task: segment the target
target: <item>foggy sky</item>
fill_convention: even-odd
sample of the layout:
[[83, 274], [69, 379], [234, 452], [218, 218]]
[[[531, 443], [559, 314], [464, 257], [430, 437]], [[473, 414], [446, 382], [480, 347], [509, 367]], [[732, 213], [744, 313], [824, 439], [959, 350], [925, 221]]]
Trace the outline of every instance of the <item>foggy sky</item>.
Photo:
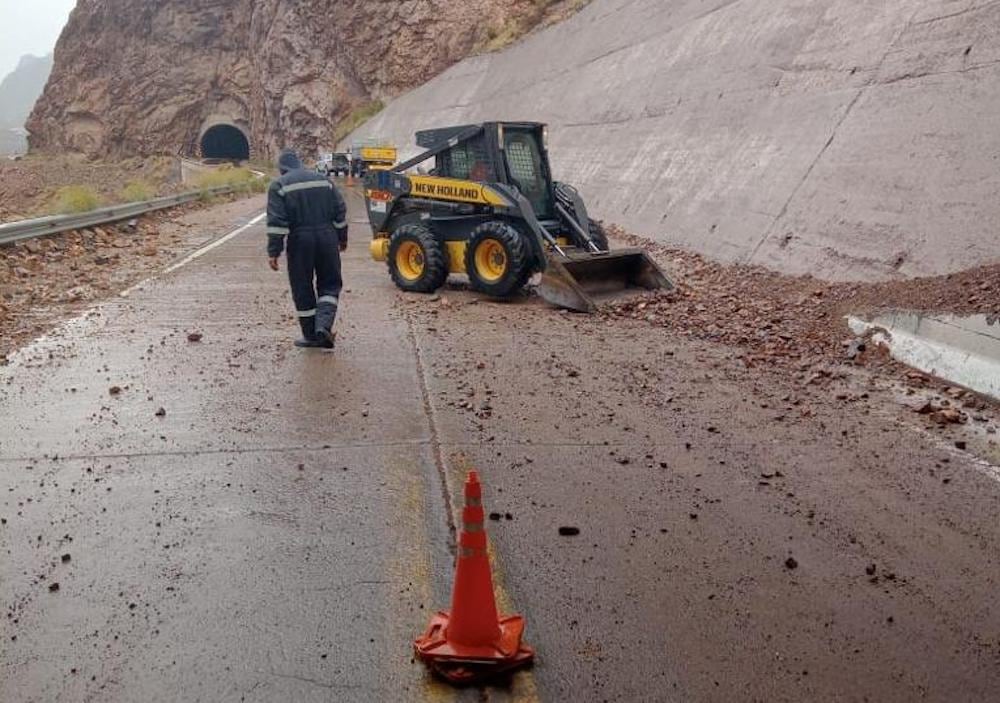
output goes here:
[[71, 10], [76, 5], [76, 0], [0, 0], [0, 80], [14, 70], [21, 56], [28, 54], [43, 56], [52, 51]]

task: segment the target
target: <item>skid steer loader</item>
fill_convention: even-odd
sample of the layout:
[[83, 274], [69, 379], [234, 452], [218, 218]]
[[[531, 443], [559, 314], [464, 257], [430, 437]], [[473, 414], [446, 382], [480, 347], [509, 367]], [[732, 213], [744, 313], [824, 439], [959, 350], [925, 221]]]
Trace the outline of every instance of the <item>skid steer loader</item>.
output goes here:
[[[488, 122], [416, 132], [417, 145], [427, 151], [386, 171], [370, 173], [365, 182], [366, 203], [373, 234], [370, 250], [374, 260], [387, 262], [392, 279], [401, 290], [430, 293], [442, 286], [451, 272], [467, 274], [472, 288], [489, 296], [508, 297], [520, 290], [535, 272], [543, 273], [537, 292], [551, 304], [583, 312], [594, 312], [599, 302], [632, 289], [672, 288], [671, 282], [642, 249], [623, 249], [610, 252], [604, 228], [589, 218], [580, 194], [568, 185], [551, 180], [544, 125], [530, 122]], [[408, 172], [433, 158], [435, 163], [428, 174]]]

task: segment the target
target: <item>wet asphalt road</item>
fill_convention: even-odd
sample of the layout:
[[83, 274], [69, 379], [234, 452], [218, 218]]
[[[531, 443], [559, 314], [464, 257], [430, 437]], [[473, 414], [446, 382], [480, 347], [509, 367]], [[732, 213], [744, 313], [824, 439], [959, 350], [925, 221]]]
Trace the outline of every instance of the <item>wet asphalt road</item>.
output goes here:
[[[561, 314], [530, 300], [500, 305], [453, 288], [439, 300], [397, 294], [382, 267], [368, 262], [358, 197], [351, 195], [353, 245], [345, 263], [347, 285], [337, 353], [303, 352], [289, 346], [295, 325], [285, 279], [264, 267], [262, 224], [35, 344], [0, 372], [0, 601], [5, 609], [0, 650], [0, 701], [468, 701], [994, 700], [1000, 681], [997, 524], [1000, 490], [995, 470], [913, 428], [886, 404], [847, 410], [773, 377], [750, 375], [726, 349], [663, 337], [663, 330]], [[430, 679], [410, 655], [410, 641], [449, 594], [452, 536], [449, 506], [468, 467], [482, 471], [494, 556], [500, 605], [525, 614], [539, 664], [505, 685], [456, 692]], [[579, 536], [560, 537], [559, 526], [579, 527]]]

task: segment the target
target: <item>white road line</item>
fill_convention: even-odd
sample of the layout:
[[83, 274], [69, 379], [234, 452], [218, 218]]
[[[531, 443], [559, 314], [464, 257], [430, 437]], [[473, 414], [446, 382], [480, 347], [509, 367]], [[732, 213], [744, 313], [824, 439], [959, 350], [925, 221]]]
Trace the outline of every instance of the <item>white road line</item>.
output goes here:
[[163, 270], [159, 275], [164, 275], [172, 272], [184, 266], [225, 243], [262, 221], [267, 213], [261, 213], [244, 225], [216, 240], [202, 247], [181, 260]]

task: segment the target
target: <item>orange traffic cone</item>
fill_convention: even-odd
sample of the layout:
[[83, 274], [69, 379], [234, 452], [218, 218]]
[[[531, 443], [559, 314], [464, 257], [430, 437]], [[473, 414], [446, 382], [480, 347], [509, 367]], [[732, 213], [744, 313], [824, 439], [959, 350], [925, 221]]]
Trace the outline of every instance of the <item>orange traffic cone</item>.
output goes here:
[[525, 620], [516, 614], [499, 619], [495, 603], [482, 504], [482, 488], [476, 472], [470, 470], [465, 486], [465, 506], [463, 510], [463, 528], [460, 535], [451, 611], [437, 613], [432, 619], [425, 633], [414, 641], [416, 653], [434, 670], [454, 683], [471, 683], [528, 663], [533, 659], [534, 650], [521, 642]]

